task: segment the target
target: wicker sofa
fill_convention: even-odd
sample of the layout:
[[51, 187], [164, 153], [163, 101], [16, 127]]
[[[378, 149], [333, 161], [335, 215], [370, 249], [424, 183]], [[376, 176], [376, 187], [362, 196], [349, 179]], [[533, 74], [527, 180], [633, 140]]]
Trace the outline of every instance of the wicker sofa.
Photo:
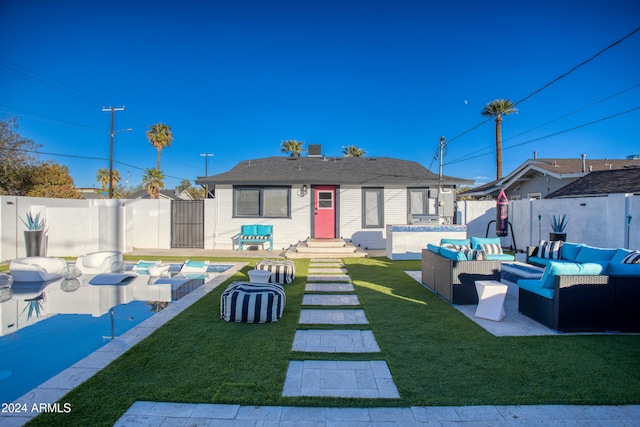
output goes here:
[[428, 249], [422, 249], [422, 283], [450, 303], [461, 305], [478, 303], [478, 297], [475, 285], [475, 280], [500, 280], [500, 260], [456, 260], [447, 258]]
[[540, 265], [546, 265], [544, 274], [540, 280], [519, 280], [519, 312], [559, 332], [640, 332], [640, 264], [627, 264], [622, 261], [633, 251], [622, 249], [595, 248], [585, 245], [565, 243], [554, 258], [540, 258], [535, 246], [527, 249], [528, 261]]

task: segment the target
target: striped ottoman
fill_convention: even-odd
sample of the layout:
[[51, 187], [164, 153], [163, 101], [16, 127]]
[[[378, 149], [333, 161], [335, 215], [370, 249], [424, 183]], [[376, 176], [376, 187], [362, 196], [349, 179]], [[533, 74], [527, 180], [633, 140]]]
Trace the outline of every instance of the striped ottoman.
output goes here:
[[228, 322], [259, 323], [273, 322], [277, 321], [281, 318], [284, 308], [286, 300], [284, 289], [280, 285], [274, 284], [254, 284], [246, 282], [233, 282], [222, 294], [221, 299], [220, 314], [223, 319]]
[[271, 283], [286, 284], [293, 282], [295, 278], [295, 263], [290, 260], [262, 260], [253, 267], [257, 270], [269, 270], [272, 274], [270, 280]]

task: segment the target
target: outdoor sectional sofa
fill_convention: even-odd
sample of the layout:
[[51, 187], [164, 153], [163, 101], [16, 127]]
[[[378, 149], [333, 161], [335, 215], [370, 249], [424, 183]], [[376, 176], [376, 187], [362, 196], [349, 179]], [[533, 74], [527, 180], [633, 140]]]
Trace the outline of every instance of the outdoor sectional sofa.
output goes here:
[[[461, 240], [442, 239], [440, 246], [431, 244], [422, 250], [422, 283], [450, 303], [458, 305], [478, 304], [478, 297], [475, 285], [475, 280], [500, 280], [500, 265], [502, 261], [514, 260], [513, 256], [503, 253], [494, 245], [499, 245], [499, 239], [489, 239], [474, 238]], [[481, 248], [483, 244], [487, 250], [491, 244], [495, 253], [489, 254]]]
[[572, 243], [563, 243], [561, 247], [549, 251], [542, 247], [548, 242], [542, 242], [539, 246], [527, 248], [527, 261], [546, 268], [541, 280], [519, 280], [519, 312], [559, 332], [640, 332], [640, 316], [638, 308], [640, 304], [640, 264], [630, 263], [640, 257], [640, 252], [623, 249], [596, 248], [587, 245]]

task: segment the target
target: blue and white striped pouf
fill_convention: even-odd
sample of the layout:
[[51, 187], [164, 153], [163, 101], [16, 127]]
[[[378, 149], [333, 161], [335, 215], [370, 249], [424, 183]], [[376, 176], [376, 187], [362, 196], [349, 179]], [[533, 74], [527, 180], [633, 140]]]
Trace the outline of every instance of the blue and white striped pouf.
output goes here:
[[220, 312], [221, 318], [228, 322], [259, 323], [275, 322], [281, 318], [286, 301], [286, 296], [282, 286], [275, 284], [258, 284], [246, 282], [233, 282], [229, 286], [222, 294], [221, 299]]
[[266, 270], [272, 273], [270, 280], [271, 283], [286, 284], [293, 282], [295, 278], [295, 263], [290, 260], [262, 260], [253, 267], [257, 270]]

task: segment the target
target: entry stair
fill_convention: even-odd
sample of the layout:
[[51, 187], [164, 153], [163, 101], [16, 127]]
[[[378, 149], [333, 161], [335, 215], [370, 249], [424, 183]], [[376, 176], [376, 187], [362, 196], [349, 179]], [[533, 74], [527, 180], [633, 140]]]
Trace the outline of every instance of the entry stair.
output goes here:
[[288, 249], [285, 254], [285, 258], [337, 258], [366, 257], [367, 253], [363, 250], [352, 243], [340, 238], [322, 239], [309, 238]]

